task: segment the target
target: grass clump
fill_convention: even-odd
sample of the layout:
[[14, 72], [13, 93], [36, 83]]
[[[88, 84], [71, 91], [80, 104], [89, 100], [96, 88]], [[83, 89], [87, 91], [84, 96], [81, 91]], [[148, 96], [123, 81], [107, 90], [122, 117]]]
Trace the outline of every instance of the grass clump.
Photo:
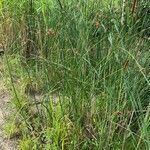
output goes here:
[[[12, 94], [12, 103], [17, 113], [19, 120], [20, 128], [19, 149], [27, 150], [34, 149], [84, 149], [93, 149], [97, 150], [102, 149], [141, 149], [145, 150], [150, 148], [149, 107], [150, 90], [149, 89], [150, 84], [149, 63], [149, 35], [145, 33], [149, 32], [149, 15], [143, 15], [142, 11], [149, 13], [148, 2], [144, 1], [137, 4], [137, 11], [130, 12], [132, 3], [125, 3], [126, 7], [122, 13], [122, 4], [117, 1], [110, 3], [107, 1], [64, 1], [47, 1], [43, 0], [39, 1], [16, 1], [7, 1], [3, 0], [1, 11], [2, 16], [1, 21], [2, 37], [3, 47], [5, 51], [4, 59], [6, 71], [4, 72], [9, 89]], [[124, 23], [121, 22], [121, 17], [124, 17]], [[125, 16], [120, 14], [125, 13]]]

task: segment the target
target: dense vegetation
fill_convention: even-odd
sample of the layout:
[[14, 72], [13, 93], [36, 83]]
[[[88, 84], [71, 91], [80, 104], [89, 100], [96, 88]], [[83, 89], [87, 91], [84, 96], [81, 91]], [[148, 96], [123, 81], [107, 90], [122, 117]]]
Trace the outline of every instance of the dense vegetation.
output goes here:
[[18, 136], [18, 148], [22, 150], [60, 150], [70, 150], [74, 149], [85, 150], [112, 150], [127, 150], [150, 150], [150, 107], [149, 103], [150, 97], [150, 55], [149, 51], [150, 21], [150, 12], [148, 0], [142, 0], [137, 3], [136, 0], [129, 0], [124, 3], [120, 0], [113, 1], [91, 0], [19, 0], [0, 0], [0, 11], [1, 15], [0, 22], [1, 35], [0, 40], [1, 48], [5, 53], [3, 57], [5, 67], [4, 74], [5, 81], [9, 89], [12, 96], [12, 107], [16, 110], [12, 115], [5, 126], [5, 131], [7, 135], [11, 137]]

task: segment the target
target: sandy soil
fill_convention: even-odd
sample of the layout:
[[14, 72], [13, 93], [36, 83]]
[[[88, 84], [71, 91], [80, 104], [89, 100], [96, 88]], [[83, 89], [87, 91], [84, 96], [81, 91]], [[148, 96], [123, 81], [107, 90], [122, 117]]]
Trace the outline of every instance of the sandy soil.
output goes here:
[[5, 88], [3, 80], [1, 74], [0, 76], [0, 150], [17, 150], [16, 145], [16, 140], [14, 139], [10, 139], [6, 138], [6, 137], [3, 132], [3, 125], [6, 123], [7, 119], [7, 118], [9, 115], [11, 111], [9, 106], [8, 108], [10, 101], [10, 95], [7, 89]]

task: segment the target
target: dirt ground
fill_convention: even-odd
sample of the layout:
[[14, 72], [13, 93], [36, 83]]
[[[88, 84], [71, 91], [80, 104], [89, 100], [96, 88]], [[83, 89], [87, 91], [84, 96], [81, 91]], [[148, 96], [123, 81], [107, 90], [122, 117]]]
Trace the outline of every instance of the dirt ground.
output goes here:
[[0, 68], [0, 150], [17, 150], [16, 145], [16, 140], [14, 139], [9, 139], [5, 137], [7, 136], [5, 136], [3, 131], [3, 127], [7, 120], [6, 118], [8, 117], [11, 111], [9, 105], [10, 107], [10, 99], [11, 101], [10, 95], [4, 84], [3, 80], [3, 76]]

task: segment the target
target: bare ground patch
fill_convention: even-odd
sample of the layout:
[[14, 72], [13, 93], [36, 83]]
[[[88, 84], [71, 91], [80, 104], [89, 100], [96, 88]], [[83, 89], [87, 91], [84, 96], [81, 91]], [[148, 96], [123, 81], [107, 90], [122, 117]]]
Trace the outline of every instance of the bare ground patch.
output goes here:
[[10, 112], [11, 114], [11, 111], [9, 107], [9, 103], [11, 99], [10, 95], [6, 88], [5, 89], [4, 83], [2, 77], [0, 77], [0, 150], [14, 150], [18, 149], [16, 147], [16, 139], [10, 139], [6, 138], [6, 137], [3, 131], [3, 127], [7, 120], [7, 117], [8, 119]]

